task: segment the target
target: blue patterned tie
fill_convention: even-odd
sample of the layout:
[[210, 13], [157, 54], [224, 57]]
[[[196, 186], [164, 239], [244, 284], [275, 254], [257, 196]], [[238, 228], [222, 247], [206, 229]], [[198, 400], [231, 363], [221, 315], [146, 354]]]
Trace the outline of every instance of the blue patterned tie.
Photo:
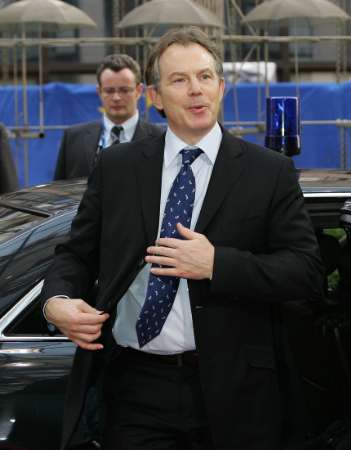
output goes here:
[[[190, 227], [193, 207], [195, 196], [195, 179], [191, 167], [191, 165], [194, 161], [203, 151], [198, 148], [181, 150], [182, 158], [182, 166], [171, 187], [166, 204], [160, 233], [160, 237], [169, 237], [181, 239], [175, 225], [179, 222], [188, 228]], [[178, 277], [164, 276], [156, 276], [150, 273], [145, 301], [136, 324], [136, 330], [140, 348], [159, 335], [171, 309], [176, 295], [180, 279]]]

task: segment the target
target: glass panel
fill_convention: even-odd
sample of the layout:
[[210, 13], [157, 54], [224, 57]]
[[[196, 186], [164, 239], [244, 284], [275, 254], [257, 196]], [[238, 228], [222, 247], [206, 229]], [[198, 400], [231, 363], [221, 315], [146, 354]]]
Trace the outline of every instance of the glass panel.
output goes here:
[[9, 326], [5, 331], [5, 336], [20, 336], [24, 337], [33, 336], [40, 336], [44, 337], [51, 336], [62, 336], [62, 333], [51, 324], [47, 323], [43, 316], [40, 301], [39, 302], [39, 295], [26, 310], [19, 314], [19, 315]]
[[74, 211], [70, 213], [56, 218], [50, 219], [34, 230], [9, 241], [0, 246], [0, 314], [4, 313], [17, 301], [21, 298], [37, 283], [44, 277], [47, 269], [51, 263], [56, 245], [60, 243], [64, 239], [68, 232]]

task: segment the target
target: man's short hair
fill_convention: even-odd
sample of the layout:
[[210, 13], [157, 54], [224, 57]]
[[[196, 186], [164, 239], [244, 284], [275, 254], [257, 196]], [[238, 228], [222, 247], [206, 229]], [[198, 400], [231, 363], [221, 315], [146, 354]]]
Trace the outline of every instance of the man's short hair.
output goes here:
[[141, 70], [139, 65], [133, 58], [128, 55], [124, 54], [110, 54], [105, 57], [100, 64], [97, 69], [97, 79], [99, 86], [101, 83], [101, 74], [105, 69], [109, 69], [115, 72], [118, 72], [126, 68], [131, 70], [135, 77], [137, 85], [141, 82]]
[[211, 39], [207, 35], [207, 34], [197, 27], [193, 26], [182, 29], [171, 29], [164, 35], [160, 39], [153, 49], [148, 59], [148, 60], [145, 72], [145, 76], [146, 84], [157, 86], [160, 80], [160, 73], [159, 62], [160, 58], [167, 48], [174, 44], [185, 46], [196, 44], [200, 45], [210, 53], [214, 59], [216, 72], [219, 78], [223, 78], [223, 72], [222, 59], [218, 49]]

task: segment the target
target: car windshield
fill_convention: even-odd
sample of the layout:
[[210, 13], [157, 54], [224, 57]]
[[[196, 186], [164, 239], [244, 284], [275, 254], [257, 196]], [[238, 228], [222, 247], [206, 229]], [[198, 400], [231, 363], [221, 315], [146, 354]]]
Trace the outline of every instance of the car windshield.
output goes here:
[[65, 239], [69, 231], [71, 222], [86, 185], [85, 180], [75, 180], [67, 184], [58, 182], [47, 185], [37, 186], [0, 196], [0, 316], [6, 312], [44, 277], [47, 269], [51, 263], [55, 247]]

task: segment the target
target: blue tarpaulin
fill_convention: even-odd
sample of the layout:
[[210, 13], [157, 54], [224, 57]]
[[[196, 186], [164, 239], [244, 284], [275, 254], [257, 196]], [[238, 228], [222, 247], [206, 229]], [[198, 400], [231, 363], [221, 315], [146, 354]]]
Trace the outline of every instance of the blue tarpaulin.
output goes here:
[[[44, 126], [63, 126], [101, 119], [100, 103], [94, 85], [52, 83], [43, 86], [44, 100]], [[304, 83], [300, 85], [301, 120], [324, 120], [351, 119], [351, 81], [340, 84], [328, 83]], [[302, 153], [294, 158], [296, 166], [300, 168], [338, 168], [342, 166], [341, 153], [340, 129], [334, 125], [305, 125], [302, 130]], [[229, 84], [226, 88], [224, 100], [224, 123], [229, 127], [234, 120], [247, 121], [265, 120], [264, 85], [259, 87], [262, 100], [261, 111], [257, 114], [258, 87], [253, 84], [239, 84], [235, 86]], [[29, 163], [28, 180], [30, 185], [43, 183], [51, 180], [53, 176], [62, 130], [47, 130], [43, 139], [28, 139], [28, 159]], [[23, 117], [19, 117], [18, 124], [15, 118], [15, 90], [13, 86], [1, 86], [0, 91], [0, 121], [10, 128], [23, 124]], [[29, 86], [27, 90], [29, 117], [29, 126], [39, 126], [39, 86]], [[19, 172], [20, 184], [24, 185], [24, 160], [23, 139], [12, 139], [11, 144]], [[296, 85], [289, 83], [270, 84], [270, 96], [296, 96]], [[245, 139], [263, 144], [264, 135], [262, 134], [244, 135]], [[148, 119], [153, 122], [161, 122], [161, 118], [152, 107], [148, 112]], [[350, 147], [350, 132], [346, 129], [345, 138], [346, 148]], [[18, 91], [18, 103], [21, 113], [22, 97], [22, 87]], [[141, 115], [145, 117], [145, 102], [143, 98], [140, 104]], [[347, 167], [351, 168], [351, 150], [347, 157]]]

